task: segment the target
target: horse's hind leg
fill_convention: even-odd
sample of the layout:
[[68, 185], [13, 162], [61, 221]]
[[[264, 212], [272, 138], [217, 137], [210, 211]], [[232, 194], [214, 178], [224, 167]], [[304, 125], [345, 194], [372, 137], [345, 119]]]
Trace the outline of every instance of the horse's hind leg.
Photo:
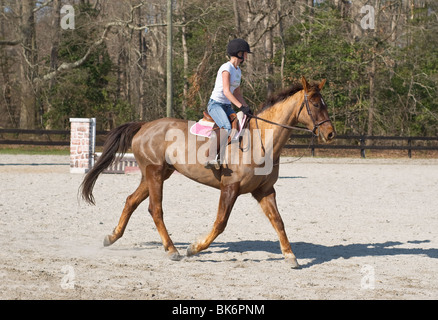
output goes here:
[[212, 229], [210, 233], [203, 239], [199, 240], [191, 245], [187, 248], [187, 256], [192, 256], [209, 247], [216, 237], [223, 232], [227, 224], [228, 219], [234, 204], [239, 194], [239, 183], [235, 183], [224, 186], [221, 186], [221, 192], [218, 211], [217, 216]]
[[163, 220], [162, 199], [163, 187], [163, 183], [173, 172], [173, 170], [169, 169], [162, 165], [149, 165], [146, 169], [146, 176], [149, 188], [149, 211], [153, 219], [163, 244], [165, 251], [167, 251], [171, 260], [180, 260], [181, 258], [168, 233]]
[[133, 212], [138, 206], [138, 205], [148, 197], [149, 193], [148, 185], [146, 180], [143, 176], [140, 184], [134, 193], [127, 197], [124, 209], [118, 223], [117, 227], [113, 231], [112, 235], [107, 235], [104, 240], [104, 246], [108, 246], [112, 244], [120, 238], [122, 237], [128, 222]]

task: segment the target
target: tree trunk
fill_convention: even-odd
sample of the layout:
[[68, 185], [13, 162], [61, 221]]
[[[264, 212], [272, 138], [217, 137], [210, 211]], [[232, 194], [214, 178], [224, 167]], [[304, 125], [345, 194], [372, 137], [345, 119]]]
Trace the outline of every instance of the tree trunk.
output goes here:
[[172, 62], [172, 0], [168, 0], [167, 3], [167, 92], [166, 113], [167, 117], [171, 117], [173, 114], [173, 85]]
[[[138, 112], [140, 120], [144, 120], [145, 116], [145, 76], [147, 68], [147, 47], [145, 35], [143, 30], [138, 30], [138, 47], [140, 58], [138, 64], [139, 82], [137, 87], [138, 89]], [[143, 16], [141, 7], [138, 8], [138, 26], [142, 26], [142, 18]]]
[[233, 7], [235, 23], [237, 37], [240, 37], [241, 33], [240, 14], [239, 16], [238, 2], [237, 0], [233, 0]]
[[[189, 60], [188, 49], [186, 39], [186, 28], [184, 25], [181, 30], [182, 35], [181, 36], [183, 55], [183, 93], [182, 110], [182, 114], [185, 119], [186, 117], [187, 101], [188, 97], [189, 85], [188, 77], [189, 69]], [[180, 6], [181, 10], [182, 22], [183, 26], [186, 21], [184, 11], [184, 0], [182, 0]]]
[[373, 134], [374, 117], [375, 107], [375, 83], [376, 61], [376, 55], [375, 53], [376, 47], [372, 48], [372, 58], [370, 70], [369, 75], [369, 101], [368, 118], [368, 122], [367, 135], [372, 136]]
[[[266, 84], [267, 96], [269, 96], [273, 93], [274, 89], [273, 76], [274, 72], [273, 63], [273, 41], [272, 30], [268, 30], [265, 35], [264, 47], [264, 51], [266, 59], [265, 66], [265, 78]], [[265, 28], [269, 28], [270, 24], [270, 19], [269, 14], [265, 19], [264, 24]], [[263, 0], [263, 5], [265, 9], [271, 7], [270, 0]]]
[[375, 17], [373, 35], [374, 40], [374, 44], [371, 50], [371, 64], [369, 74], [369, 99], [368, 122], [367, 135], [372, 136], [374, 131], [374, 117], [376, 105], [375, 106], [376, 99], [375, 80], [376, 74], [376, 62], [377, 40], [378, 20], [380, 8], [380, 0], [375, 0]]
[[[51, 45], [50, 66], [51, 71], [57, 70], [58, 66], [58, 52], [60, 40], [60, 20], [61, 0], [54, 0], [53, 3], [53, 7], [52, 11], [53, 13], [51, 25], [53, 32], [53, 36]], [[50, 83], [53, 84], [54, 80], [53, 78]]]
[[[280, 40], [281, 50], [281, 62], [280, 67], [281, 87], [284, 88], [285, 86], [285, 82], [284, 69], [285, 65], [286, 49], [284, 38], [283, 23], [281, 20], [278, 25], [278, 31]], [[282, 7], [282, 0], [277, 0], [277, 19], [281, 19], [280, 18]]]
[[[50, 54], [50, 72], [55, 71], [58, 67], [58, 53], [60, 41], [60, 22], [61, 18], [60, 16], [61, 4], [61, 0], [54, 0], [53, 2], [51, 27], [53, 32], [52, 36], [52, 40]], [[46, 122], [45, 128], [49, 130], [52, 128], [52, 123], [50, 117]], [[49, 83], [49, 90], [55, 85], [56, 81], [56, 77], [53, 77]], [[52, 104], [47, 100], [47, 108], [46, 112], [49, 113], [52, 109]]]
[[35, 23], [33, 11], [34, 0], [26, 0], [21, 2], [21, 14], [22, 18], [21, 23], [21, 34], [23, 49], [21, 67], [20, 65], [21, 82], [20, 128], [27, 129], [33, 129], [36, 125], [36, 102], [34, 90], [33, 81], [36, 77], [37, 58], [36, 47], [36, 40]]
[[[246, 40], [250, 45], [252, 50], [254, 51], [255, 41], [255, 36], [256, 28], [254, 24], [255, 16], [254, 12], [252, 10], [253, 6], [254, 8], [253, 1], [253, 0], [247, 0], [247, 15], [246, 19], [247, 25], [247, 29], [245, 33], [247, 33]], [[250, 79], [251, 77], [254, 73], [255, 68], [254, 67], [256, 63], [255, 63], [254, 59], [249, 59], [245, 66], [247, 79]]]

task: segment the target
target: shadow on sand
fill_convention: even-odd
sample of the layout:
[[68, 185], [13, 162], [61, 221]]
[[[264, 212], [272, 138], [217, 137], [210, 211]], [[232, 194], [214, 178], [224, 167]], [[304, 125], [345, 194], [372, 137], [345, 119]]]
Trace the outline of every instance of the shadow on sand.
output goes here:
[[[434, 248], [397, 248], [396, 246], [406, 244], [416, 244], [429, 243], [431, 240], [415, 240], [404, 243], [396, 241], [389, 241], [382, 243], [362, 243], [342, 245], [329, 246], [311, 243], [301, 242], [292, 243], [292, 249], [299, 260], [302, 259], [309, 259], [311, 262], [301, 264], [301, 268], [306, 268], [340, 258], [348, 259], [355, 257], [368, 257], [385, 256], [408, 255], [422, 255], [431, 258], [438, 259], [438, 249]], [[221, 248], [225, 248], [214, 253], [229, 252], [237, 252], [264, 251], [268, 253], [277, 254], [281, 255], [281, 252], [278, 241], [269, 241], [250, 240], [248, 241], [213, 243], [210, 247]], [[276, 260], [278, 259], [267, 258], [266, 260]], [[278, 260], [282, 259], [280, 256]]]
[[[301, 268], [307, 268], [340, 258], [347, 259], [357, 257], [371, 257], [386, 256], [409, 255], [419, 255], [431, 258], [438, 259], [438, 248], [397, 248], [397, 246], [408, 244], [413, 244], [420, 245], [424, 243], [430, 243], [430, 240], [413, 240], [408, 242], [393, 241], [389, 241], [381, 243], [361, 243], [342, 245], [329, 246], [318, 244], [302, 242], [291, 243], [292, 249], [300, 263]], [[236, 253], [253, 252], [267, 252], [266, 258], [258, 259], [249, 258], [245, 259], [256, 262], [267, 261], [281, 261], [283, 258], [278, 241], [250, 240], [244, 240], [233, 242], [213, 242], [209, 249], [201, 252], [190, 259], [197, 259], [201, 262], [215, 262], [217, 263], [225, 261], [220, 256], [221, 253], [232, 252]], [[162, 248], [161, 242], [156, 241], [140, 243], [138, 247], [132, 248], [134, 250], [141, 250]], [[175, 243], [181, 254], [185, 255], [185, 249], [190, 244], [183, 242]], [[113, 248], [113, 250], [126, 250], [126, 248]], [[277, 257], [268, 256], [268, 253], [278, 255]], [[303, 264], [303, 260], [310, 260]], [[234, 258], [228, 261], [238, 260]]]

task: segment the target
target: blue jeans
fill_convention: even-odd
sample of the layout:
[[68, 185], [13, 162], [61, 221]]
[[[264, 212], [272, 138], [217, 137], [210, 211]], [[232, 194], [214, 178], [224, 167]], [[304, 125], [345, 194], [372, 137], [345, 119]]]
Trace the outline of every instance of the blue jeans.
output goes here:
[[207, 108], [208, 112], [213, 119], [219, 127], [224, 129], [227, 130], [228, 134], [230, 134], [231, 130], [231, 124], [229, 120], [228, 116], [234, 113], [235, 113], [231, 106], [231, 104], [224, 104], [216, 101], [212, 99], [210, 99]]

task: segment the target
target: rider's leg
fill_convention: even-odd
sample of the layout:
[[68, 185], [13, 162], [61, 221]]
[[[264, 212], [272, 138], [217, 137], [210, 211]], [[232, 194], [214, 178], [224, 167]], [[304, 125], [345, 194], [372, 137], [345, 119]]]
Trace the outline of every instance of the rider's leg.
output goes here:
[[[212, 133], [212, 137], [210, 139], [212, 145], [211, 145], [206, 166], [208, 168], [213, 166], [217, 168], [219, 164], [218, 158], [220, 157], [224, 150], [229, 135], [231, 131], [231, 124], [228, 117], [228, 114], [233, 112], [231, 105], [222, 104], [217, 102], [211, 99], [208, 105], [208, 112], [215, 122], [218, 128]], [[216, 153], [211, 152], [216, 146]]]

